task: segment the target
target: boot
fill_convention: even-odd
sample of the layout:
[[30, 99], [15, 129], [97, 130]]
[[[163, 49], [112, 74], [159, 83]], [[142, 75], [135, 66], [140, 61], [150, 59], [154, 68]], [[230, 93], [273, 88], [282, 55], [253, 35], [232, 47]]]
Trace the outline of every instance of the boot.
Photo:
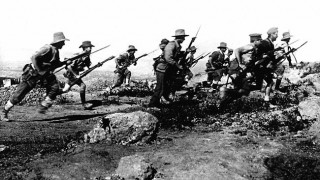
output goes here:
[[11, 100], [8, 100], [5, 106], [4, 105], [4, 109], [0, 112], [0, 121], [2, 121], [6, 122], [10, 121], [8, 117], [8, 114], [11, 108], [13, 108], [14, 105], [9, 101]]
[[85, 92], [80, 92], [80, 97], [82, 105], [84, 109], [84, 110], [88, 110], [92, 109], [92, 105], [93, 106], [91, 103], [86, 103], [85, 94]]
[[47, 113], [46, 112], [49, 108], [50, 107], [52, 106], [52, 100], [51, 98], [47, 96], [43, 102], [42, 100], [40, 107], [38, 111], [38, 113], [43, 114]]
[[277, 79], [275, 85], [275, 90], [280, 90], [281, 79]]
[[8, 112], [10, 111], [3, 109], [0, 113], [0, 121], [2, 121], [6, 122], [10, 121], [8, 118]]

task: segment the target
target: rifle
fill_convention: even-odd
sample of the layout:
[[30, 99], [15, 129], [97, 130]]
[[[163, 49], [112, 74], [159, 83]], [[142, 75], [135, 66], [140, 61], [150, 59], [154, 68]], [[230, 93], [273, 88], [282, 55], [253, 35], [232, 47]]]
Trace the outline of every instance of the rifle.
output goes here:
[[297, 48], [293, 48], [287, 52], [285, 53], [281, 56], [276, 59], [273, 63], [274, 64], [280, 65], [285, 59], [285, 57], [291, 53], [295, 52], [296, 51], [307, 43], [309, 41], [307, 41], [305, 42], [298, 47]]
[[204, 58], [210, 54], [210, 52], [206, 54], [204, 54], [204, 53], [198, 57], [192, 62], [191, 67], [194, 67], [198, 62], [200, 60]]
[[75, 81], [71, 82], [70, 86], [72, 86], [80, 79], [84, 77], [94, 70], [95, 69], [102, 66], [103, 64], [112, 59], [116, 57], [114, 56], [110, 56], [110, 57], [100, 62], [99, 62], [95, 65], [90, 68], [82, 73], [81, 75], [80, 73], [79, 79], [78, 77]]
[[192, 38], [187, 48], [186, 49], [186, 50], [182, 56], [182, 59], [179, 60], [178, 64], [182, 63], [181, 62], [181, 60], [185, 60], [189, 52], [188, 53], [188, 49], [190, 49], [193, 43], [197, 37], [198, 34], [201, 27], [201, 25], [198, 29], [198, 30], [195, 36], [193, 37]]
[[[142, 55], [134, 59], [132, 63], [130, 62], [125, 63], [121, 68], [118, 68], [120, 72], [121, 72], [131, 65], [132, 64], [136, 65], [138, 60], [141, 58], [146, 56], [156, 51], [157, 50], [159, 49], [156, 49], [148, 53]], [[118, 71], [117, 69], [116, 71]]]
[[[295, 41], [282, 47], [281, 46], [269, 51], [266, 53], [264, 54], [266, 55], [270, 56], [268, 55], [272, 55], [277, 51], [279, 51], [286, 47], [287, 47], [294, 43], [298, 41], [298, 40]], [[259, 60], [255, 63], [255, 66], [257, 66], [264, 63], [268, 58], [263, 58]]]
[[142, 55], [136, 58], [135, 57], [134, 64], [136, 64], [139, 59], [143, 57], [147, 56], [152, 53], [158, 50], [159, 49], [156, 49], [148, 53]]
[[[111, 45], [107, 45], [107, 46], [101, 48], [97, 50], [90, 53], [84, 52], [71, 58], [66, 59], [63, 61], [61, 66], [62, 66], [66, 65], [68, 61], [71, 62], [69, 61], [73, 61], [80, 58], [88, 56], [104, 49], [110, 46]], [[65, 67], [61, 67], [61, 68], [54, 72], [54, 74], [55, 74], [63, 69]]]

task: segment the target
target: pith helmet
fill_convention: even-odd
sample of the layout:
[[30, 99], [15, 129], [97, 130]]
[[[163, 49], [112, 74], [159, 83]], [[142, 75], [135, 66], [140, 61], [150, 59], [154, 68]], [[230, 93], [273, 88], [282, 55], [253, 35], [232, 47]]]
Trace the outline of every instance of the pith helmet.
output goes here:
[[183, 29], [178, 29], [175, 31], [175, 35], [171, 37], [179, 37], [184, 36], [182, 37], [188, 36], [190, 36], [185, 34], [185, 30]]
[[62, 41], [69, 41], [69, 39], [66, 39], [63, 33], [64, 32], [56, 32], [55, 34], [54, 32], [53, 38], [53, 42], [50, 44], [54, 44]]
[[90, 43], [92, 42], [90, 41], [83, 41], [81, 45], [80, 44], [79, 48], [88, 47], [96, 47]]

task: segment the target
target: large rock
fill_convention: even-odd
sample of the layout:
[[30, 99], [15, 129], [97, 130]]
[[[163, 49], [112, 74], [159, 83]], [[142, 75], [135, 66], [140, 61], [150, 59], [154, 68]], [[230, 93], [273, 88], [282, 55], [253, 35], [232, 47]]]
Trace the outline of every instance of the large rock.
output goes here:
[[85, 135], [85, 142], [95, 143], [103, 140], [108, 139], [116, 143], [120, 143], [124, 145], [129, 144], [143, 143], [147, 143], [155, 137], [157, 128], [157, 122], [158, 122], [157, 118], [149, 113], [141, 111], [136, 111], [129, 113], [116, 113], [108, 115], [102, 118], [100, 122], [94, 126], [94, 129]]
[[320, 97], [310, 97], [305, 100], [299, 103], [298, 109], [303, 119], [319, 119], [320, 117]]
[[142, 156], [138, 155], [132, 155], [134, 156], [129, 156], [121, 158], [118, 167], [115, 172], [116, 174], [112, 176], [115, 177], [122, 179], [129, 180], [133, 180], [137, 179], [142, 180], [149, 180], [153, 179], [157, 171], [153, 168], [151, 164]]
[[318, 144], [320, 144], [320, 97], [314, 97], [306, 99], [306, 100], [299, 103], [299, 111], [303, 119], [311, 120], [309, 121], [315, 120], [315, 121], [310, 127], [308, 131], [308, 134], [313, 137], [313, 141]]

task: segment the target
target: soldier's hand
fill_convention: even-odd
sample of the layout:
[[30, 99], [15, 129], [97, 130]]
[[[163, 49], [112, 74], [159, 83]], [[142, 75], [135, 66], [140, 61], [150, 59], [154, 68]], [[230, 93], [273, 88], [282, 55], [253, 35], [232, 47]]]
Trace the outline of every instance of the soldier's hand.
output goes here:
[[66, 63], [66, 65], [68, 65], [72, 64], [72, 61], [71, 60], [67, 60]]
[[181, 65], [176, 64], [176, 67], [181, 70], [183, 69], [183, 66]]

